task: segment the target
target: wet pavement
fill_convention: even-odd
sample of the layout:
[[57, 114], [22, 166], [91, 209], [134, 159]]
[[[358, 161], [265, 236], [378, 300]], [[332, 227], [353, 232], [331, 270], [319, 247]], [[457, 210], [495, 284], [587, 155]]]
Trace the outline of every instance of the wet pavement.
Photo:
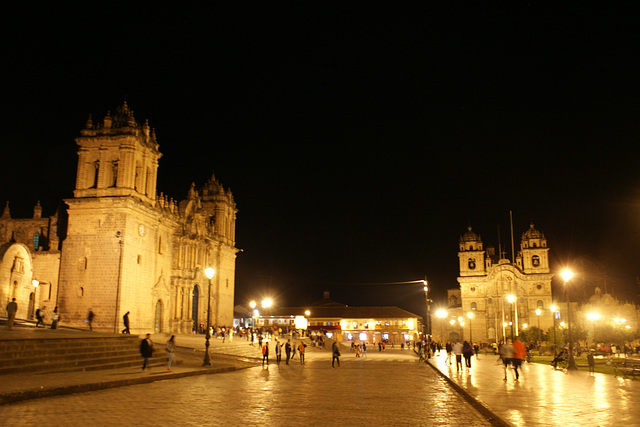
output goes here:
[[503, 381], [504, 373], [502, 365], [497, 363], [497, 356], [480, 354], [478, 358], [472, 357], [470, 369], [456, 370], [455, 359], [452, 365], [446, 364], [445, 352], [430, 358], [430, 363], [456, 386], [468, 394], [481, 404], [487, 407], [502, 420], [517, 426], [594, 426], [637, 425], [640, 418], [640, 381], [584, 371], [569, 371], [555, 370], [549, 365], [524, 362], [518, 382], [512, 369], [507, 370], [507, 381]]
[[[430, 359], [429, 364], [419, 363], [414, 353], [408, 350], [390, 349], [383, 353], [371, 348], [366, 358], [355, 358], [354, 353], [344, 349], [340, 369], [331, 369], [331, 354], [326, 350], [307, 346], [306, 365], [301, 365], [298, 359], [276, 365], [272, 347], [269, 367], [263, 369], [260, 364], [262, 358], [259, 346], [237, 336], [234, 340], [211, 339], [211, 367], [202, 367], [205, 339], [203, 335], [177, 335], [178, 357], [183, 362], [169, 372], [162, 366], [143, 372], [138, 367], [99, 371], [46, 374], [42, 373], [2, 375], [0, 379], [0, 415], [9, 417], [20, 425], [36, 422], [58, 425], [94, 422], [104, 426], [123, 422], [135, 412], [149, 413], [147, 425], [174, 423], [197, 425], [212, 423], [209, 417], [212, 410], [221, 417], [218, 421], [234, 425], [266, 425], [287, 423], [295, 425], [325, 423], [352, 425], [379, 420], [389, 425], [447, 425], [584, 426], [635, 425], [640, 415], [640, 381], [581, 371], [564, 372], [542, 364], [524, 364], [519, 380], [515, 381], [513, 370], [509, 370], [505, 382], [503, 369], [494, 355], [482, 355], [472, 359], [472, 367], [457, 371], [454, 365], [446, 365], [444, 352]], [[71, 335], [88, 332], [68, 331], [23, 330], [11, 336]], [[165, 343], [169, 335], [158, 334], [151, 336], [157, 346]], [[0, 331], [0, 340], [8, 332]]]
[[[261, 357], [257, 344], [253, 347], [243, 340], [222, 343], [220, 339], [213, 339], [211, 349], [212, 363], [220, 363], [232, 353], [238, 358], [253, 361], [248, 368], [210, 375], [197, 375], [183, 378], [173, 377], [170, 382], [159, 367], [145, 374], [123, 369], [120, 376], [157, 375], [157, 381], [109, 389], [27, 400], [0, 406], [0, 417], [12, 425], [39, 425], [58, 426], [81, 425], [191, 425], [195, 426], [225, 424], [232, 426], [326, 425], [355, 426], [366, 424], [444, 426], [452, 425], [479, 426], [497, 425], [488, 420], [427, 365], [418, 362], [413, 351], [396, 349], [382, 352], [373, 351], [361, 359], [345, 348], [338, 368], [331, 368], [331, 352], [308, 346], [304, 365], [297, 356], [286, 365], [284, 361], [277, 365], [273, 354], [267, 367], [256, 363]], [[189, 348], [190, 344], [203, 348], [203, 336], [177, 336], [177, 342], [189, 359], [181, 369], [202, 369], [191, 365], [198, 364], [203, 353]], [[80, 382], [83, 373], [70, 373], [68, 377]], [[153, 336], [155, 343], [166, 341], [166, 336]], [[33, 375], [28, 381], [48, 375]]]

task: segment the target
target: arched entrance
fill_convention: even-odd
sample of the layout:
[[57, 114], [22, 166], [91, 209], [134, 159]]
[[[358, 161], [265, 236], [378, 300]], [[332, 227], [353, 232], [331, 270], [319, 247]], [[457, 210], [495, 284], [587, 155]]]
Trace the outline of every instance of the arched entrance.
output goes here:
[[154, 332], [157, 333], [161, 333], [162, 331], [162, 323], [163, 305], [161, 300], [158, 300], [156, 304], [155, 311], [154, 328]]
[[199, 288], [197, 284], [193, 287], [192, 298], [192, 318], [193, 324], [192, 329], [195, 331], [200, 332], [198, 326], [199, 324], [198, 317], [199, 309], [198, 311], [199, 301]]

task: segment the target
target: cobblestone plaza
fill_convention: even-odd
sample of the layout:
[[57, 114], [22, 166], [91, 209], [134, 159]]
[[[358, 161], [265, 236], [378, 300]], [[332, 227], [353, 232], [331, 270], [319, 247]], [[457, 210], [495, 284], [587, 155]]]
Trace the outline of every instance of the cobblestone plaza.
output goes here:
[[135, 425], [146, 426], [171, 425], [197, 426], [206, 425], [353, 425], [374, 424], [397, 425], [454, 425], [477, 426], [491, 425], [470, 405], [427, 365], [417, 362], [410, 351], [381, 354], [370, 354], [367, 359], [355, 359], [352, 353], [345, 354], [338, 369], [331, 369], [330, 353], [309, 351], [305, 365], [301, 365], [297, 358], [286, 365], [282, 362], [279, 367], [272, 361], [268, 368], [256, 367], [221, 374], [197, 376], [72, 395], [32, 400], [0, 407], [1, 418], [13, 425], [38, 425], [61, 426], [86, 425]]

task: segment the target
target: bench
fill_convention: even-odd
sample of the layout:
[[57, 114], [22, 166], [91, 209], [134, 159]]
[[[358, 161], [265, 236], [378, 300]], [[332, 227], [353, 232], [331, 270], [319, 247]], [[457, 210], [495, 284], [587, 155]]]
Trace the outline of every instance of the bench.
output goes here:
[[634, 359], [628, 359], [615, 359], [611, 360], [611, 364], [613, 368], [615, 377], [619, 375], [625, 378], [634, 378], [640, 376], [640, 360]]

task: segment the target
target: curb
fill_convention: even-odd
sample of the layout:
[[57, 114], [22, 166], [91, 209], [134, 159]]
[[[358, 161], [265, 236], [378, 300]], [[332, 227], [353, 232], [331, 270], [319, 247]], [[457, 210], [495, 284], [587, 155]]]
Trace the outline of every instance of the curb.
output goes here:
[[427, 360], [426, 363], [429, 366], [468, 402], [490, 422], [492, 426], [501, 427], [511, 427], [514, 426], [496, 414], [486, 405], [482, 402], [476, 399], [463, 388], [452, 380]]
[[176, 373], [163, 373], [159, 375], [94, 383], [36, 389], [0, 394], [0, 405], [15, 403], [27, 400], [56, 396], [67, 395], [77, 393], [100, 390], [153, 382], [194, 376], [199, 375], [214, 374], [239, 370], [245, 368], [232, 366], [204, 369], [192, 371]]

